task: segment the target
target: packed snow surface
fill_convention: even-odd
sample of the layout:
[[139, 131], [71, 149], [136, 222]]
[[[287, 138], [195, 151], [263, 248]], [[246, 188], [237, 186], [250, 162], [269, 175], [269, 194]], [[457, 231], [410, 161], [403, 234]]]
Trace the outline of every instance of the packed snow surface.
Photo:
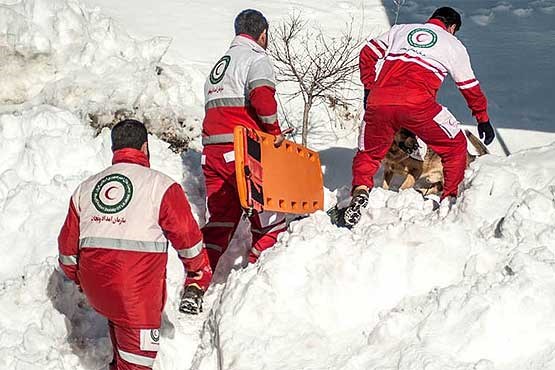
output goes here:
[[[182, 266], [171, 250], [168, 271], [168, 300], [163, 317], [162, 344], [154, 369], [242, 370], [255, 369], [465, 369], [488, 370], [555, 369], [555, 246], [555, 144], [546, 145], [553, 137], [521, 126], [501, 131], [512, 149], [530, 148], [507, 157], [485, 156], [473, 163], [466, 173], [462, 195], [454, 205], [444, 202], [437, 213], [413, 190], [394, 193], [378, 188], [372, 191], [371, 202], [360, 224], [351, 231], [333, 226], [323, 211], [292, 223], [273, 250], [265, 252], [257, 264], [241, 268], [248, 241], [243, 224], [216, 274], [214, 285], [207, 294], [204, 313], [195, 317], [181, 314], [176, 309], [183, 278]], [[230, 20], [239, 10], [252, 4], [238, 0], [227, 2], [172, 1], [155, 8], [146, 0], [107, 2], [110, 11], [123, 6], [130, 14], [119, 14], [121, 21], [144, 24], [149, 35], [179, 36], [171, 47], [165, 36], [137, 42], [116, 22], [74, 0], [0, 0], [0, 260], [0, 369], [103, 369], [112, 356], [105, 320], [90, 308], [84, 296], [58, 271], [56, 238], [66, 213], [70, 195], [80, 181], [111, 164], [109, 130], [103, 129], [98, 136], [90, 121], [109, 122], [118, 110], [133, 110], [161, 135], [170, 132], [193, 140], [192, 149], [180, 156], [168, 149], [168, 144], [152, 136], [150, 140], [152, 166], [183, 184], [199, 223], [204, 223], [204, 201], [198, 137], [202, 105], [202, 81], [207, 68], [225, 49], [232, 33]], [[553, 0], [502, 2], [451, 2], [464, 8], [466, 25], [475, 24], [465, 43], [498, 42], [494, 33], [479, 31], [493, 26], [512, 32], [502, 19], [524, 26], [523, 36], [533, 43], [537, 35], [528, 28], [534, 15], [548, 44], [553, 31]], [[325, 134], [326, 127], [317, 130], [325, 170], [327, 207], [347, 200], [350, 160], [355, 142], [353, 128]], [[359, 1], [274, 1], [267, 11], [274, 20], [297, 8], [323, 25], [348, 18], [359, 9]], [[552, 125], [552, 105], [534, 103], [546, 98], [545, 89], [554, 83], [547, 73], [525, 88], [519, 109], [530, 124]], [[387, 29], [386, 6], [375, 0], [364, 2], [366, 18], [374, 23], [367, 33]], [[494, 91], [493, 110], [505, 104], [507, 81], [504, 76], [476, 71], [485, 75], [487, 89]], [[407, 1], [400, 20], [429, 13], [429, 1]], [[164, 22], [151, 11], [162, 11], [176, 22]], [[474, 65], [483, 65], [487, 50], [480, 49]], [[512, 59], [523, 53], [507, 48]], [[161, 61], [168, 47], [170, 64]], [[514, 75], [517, 82], [530, 72]], [[209, 48], [201, 35], [214, 43]], [[335, 135], [338, 142], [324, 142]]]

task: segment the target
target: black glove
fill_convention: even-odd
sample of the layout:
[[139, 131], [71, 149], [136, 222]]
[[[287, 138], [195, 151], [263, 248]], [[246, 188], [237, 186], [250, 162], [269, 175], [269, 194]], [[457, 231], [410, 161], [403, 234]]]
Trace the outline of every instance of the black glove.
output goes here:
[[478, 123], [478, 131], [480, 139], [483, 139], [484, 145], [488, 145], [492, 142], [495, 137], [495, 133], [493, 127], [489, 121], [485, 121], [487, 122]]
[[363, 102], [364, 104], [364, 109], [366, 109], [367, 101], [370, 91], [371, 90], [365, 89], [364, 92]]

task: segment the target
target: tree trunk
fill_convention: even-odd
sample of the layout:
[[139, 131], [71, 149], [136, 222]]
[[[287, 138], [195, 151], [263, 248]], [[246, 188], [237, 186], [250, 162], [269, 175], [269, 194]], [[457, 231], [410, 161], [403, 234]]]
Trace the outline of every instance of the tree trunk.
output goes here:
[[309, 100], [305, 102], [304, 107], [303, 113], [302, 130], [302, 144], [303, 146], [307, 146], [307, 142], [309, 123], [309, 113], [312, 105], [312, 101], [310, 98]]

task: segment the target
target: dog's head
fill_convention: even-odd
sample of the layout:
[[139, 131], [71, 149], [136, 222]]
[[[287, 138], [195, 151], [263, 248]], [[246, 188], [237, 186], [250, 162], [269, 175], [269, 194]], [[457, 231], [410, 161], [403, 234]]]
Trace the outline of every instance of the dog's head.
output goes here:
[[408, 130], [403, 128], [401, 128], [395, 135], [394, 139], [394, 143], [404, 152], [409, 155], [417, 151], [419, 148], [418, 142], [415, 134]]
[[406, 165], [405, 161], [410, 158], [411, 154], [417, 152], [419, 148], [417, 140], [415, 135], [411, 132], [405, 129], [400, 129], [402, 130], [397, 131], [395, 135], [391, 146], [385, 157], [385, 163], [390, 166], [394, 167]]

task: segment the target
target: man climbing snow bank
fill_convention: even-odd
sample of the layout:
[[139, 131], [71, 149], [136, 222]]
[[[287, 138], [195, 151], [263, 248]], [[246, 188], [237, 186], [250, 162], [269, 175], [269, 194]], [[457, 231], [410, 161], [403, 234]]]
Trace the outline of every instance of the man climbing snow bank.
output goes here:
[[[437, 92], [447, 74], [451, 75], [478, 123], [478, 133], [487, 146], [496, 137], [487, 112], [487, 101], [474, 74], [466, 48], [455, 36], [462, 24], [460, 14], [450, 7], [443, 7], [436, 10], [426, 24], [414, 24], [396, 25], [383, 35], [369, 41], [360, 52], [360, 72], [365, 91], [365, 115], [359, 138], [359, 149], [353, 161], [353, 197], [349, 206], [345, 211], [344, 220], [346, 225], [351, 227], [360, 221], [361, 209], [368, 205], [369, 190], [373, 187], [373, 178], [391, 145], [396, 131], [404, 127], [418, 136], [441, 157], [444, 175], [444, 190], [441, 198], [458, 196], [458, 184], [463, 180], [466, 165], [467, 147], [466, 140], [457, 120], [447, 109], [436, 102]], [[383, 63], [376, 68], [378, 61]]]
[[[134, 120], [126, 120], [117, 124], [112, 131], [113, 165], [80, 184], [71, 199], [68, 213], [58, 239], [59, 247], [59, 262], [63, 272], [83, 290], [93, 308], [108, 319], [113, 351], [113, 359], [110, 370], [128, 370], [152, 368], [159, 346], [161, 317], [166, 297], [166, 269], [168, 239], [172, 244], [188, 272], [185, 282], [185, 293], [206, 290], [212, 275], [199, 228], [191, 213], [189, 204], [181, 186], [167, 176], [149, 168], [149, 158], [147, 130], [142, 123]], [[189, 301], [189, 307], [200, 304], [201, 296]], [[197, 308], [189, 310], [195, 313]]]
[[[275, 99], [275, 79], [272, 64], [266, 52], [268, 41], [268, 21], [258, 10], [248, 9], [241, 12], [235, 19], [235, 36], [228, 51], [214, 66], [205, 82], [205, 107], [206, 113], [203, 123], [203, 145], [202, 166], [205, 178], [208, 211], [210, 215], [208, 222], [202, 230], [212, 268], [215, 269], [219, 259], [226, 249], [237, 227], [243, 212], [240, 203], [236, 181], [233, 136], [234, 128], [238, 125], [276, 135], [274, 146], [280, 146], [284, 139], [277, 120], [277, 103]], [[275, 244], [278, 234], [286, 229], [286, 222], [284, 214], [272, 212], [255, 213], [251, 217], [252, 246], [249, 256], [249, 262], [255, 262], [262, 251], [266, 250]]]

